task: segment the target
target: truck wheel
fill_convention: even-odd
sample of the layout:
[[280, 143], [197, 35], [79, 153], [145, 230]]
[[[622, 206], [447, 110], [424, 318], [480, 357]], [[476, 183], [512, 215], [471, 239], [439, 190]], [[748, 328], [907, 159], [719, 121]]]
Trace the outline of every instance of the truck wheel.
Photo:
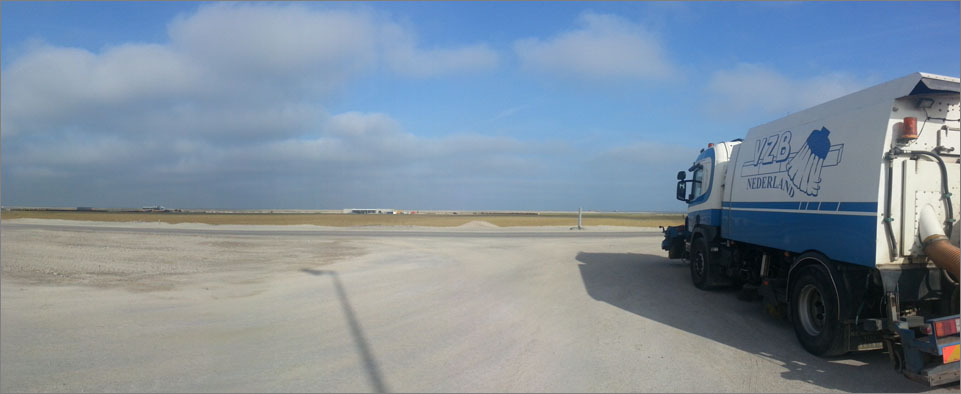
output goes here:
[[827, 357], [840, 355], [846, 353], [843, 326], [838, 318], [838, 297], [834, 284], [825, 269], [817, 264], [802, 268], [797, 274], [796, 279], [791, 285], [791, 318], [797, 338], [801, 344], [808, 352], [817, 356]]
[[691, 276], [693, 284], [698, 288], [704, 290], [708, 290], [716, 287], [718, 283], [716, 270], [717, 270], [716, 264], [711, 257], [706, 241], [702, 238], [698, 238], [693, 243], [691, 249], [690, 262]]

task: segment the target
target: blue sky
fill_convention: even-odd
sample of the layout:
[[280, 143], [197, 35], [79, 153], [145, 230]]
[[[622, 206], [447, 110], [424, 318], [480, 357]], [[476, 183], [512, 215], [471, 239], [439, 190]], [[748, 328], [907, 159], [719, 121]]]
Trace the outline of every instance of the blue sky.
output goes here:
[[390, 2], [360, 3], [0, 2], [0, 67], [2, 71], [2, 196], [4, 206], [68, 206], [133, 207], [156, 204], [186, 208], [302, 208], [384, 207], [401, 209], [570, 210], [681, 211], [684, 205], [673, 198], [673, 178], [707, 143], [742, 137], [748, 128], [833, 98], [917, 71], [953, 76], [959, 75], [959, 2], [750, 3], [746, 2]]

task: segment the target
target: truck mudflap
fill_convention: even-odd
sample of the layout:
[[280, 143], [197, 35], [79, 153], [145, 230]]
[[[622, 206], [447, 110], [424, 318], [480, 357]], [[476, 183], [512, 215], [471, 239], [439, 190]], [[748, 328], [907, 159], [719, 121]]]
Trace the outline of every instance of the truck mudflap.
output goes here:
[[959, 338], [959, 314], [930, 320], [918, 327], [914, 327], [906, 321], [897, 322], [898, 333], [900, 337], [901, 347], [900, 351], [892, 351], [892, 358], [896, 367], [908, 378], [931, 386], [935, 386], [959, 381], [961, 374], [961, 342]]
[[662, 249], [668, 251], [668, 258], [671, 259], [685, 258], [685, 240], [689, 239], [691, 234], [684, 225], [664, 227], [662, 225], [661, 228], [665, 238], [662, 242]]

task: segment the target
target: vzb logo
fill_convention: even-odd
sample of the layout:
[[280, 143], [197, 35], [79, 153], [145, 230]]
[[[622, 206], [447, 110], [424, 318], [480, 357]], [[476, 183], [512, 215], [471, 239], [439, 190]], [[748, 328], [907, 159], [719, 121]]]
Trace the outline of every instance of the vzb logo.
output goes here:
[[790, 157], [791, 149], [791, 139], [792, 135], [789, 130], [779, 134], [775, 134], [764, 139], [757, 140], [755, 151], [755, 163], [764, 164], [769, 164], [775, 162], [781, 163]]
[[797, 151], [792, 151], [792, 131], [786, 131], [756, 140], [753, 159], [742, 164], [741, 177], [747, 177], [747, 189], [782, 189], [791, 197], [798, 191], [810, 196], [817, 196], [821, 186], [821, 172], [824, 167], [836, 166], [840, 163], [843, 144], [832, 145], [829, 138], [830, 131], [823, 127], [819, 130], [813, 130]]

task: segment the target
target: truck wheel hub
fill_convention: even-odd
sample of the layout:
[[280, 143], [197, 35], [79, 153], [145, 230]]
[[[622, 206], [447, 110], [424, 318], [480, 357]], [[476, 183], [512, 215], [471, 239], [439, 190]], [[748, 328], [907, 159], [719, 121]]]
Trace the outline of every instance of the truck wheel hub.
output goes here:
[[704, 276], [705, 260], [705, 256], [701, 253], [696, 253], [692, 261], [694, 268], [695, 273], [699, 276]]
[[798, 304], [799, 312], [798, 316], [806, 332], [812, 336], [818, 336], [822, 331], [824, 325], [826, 314], [823, 299], [817, 287], [811, 284], [808, 284], [801, 290]]

